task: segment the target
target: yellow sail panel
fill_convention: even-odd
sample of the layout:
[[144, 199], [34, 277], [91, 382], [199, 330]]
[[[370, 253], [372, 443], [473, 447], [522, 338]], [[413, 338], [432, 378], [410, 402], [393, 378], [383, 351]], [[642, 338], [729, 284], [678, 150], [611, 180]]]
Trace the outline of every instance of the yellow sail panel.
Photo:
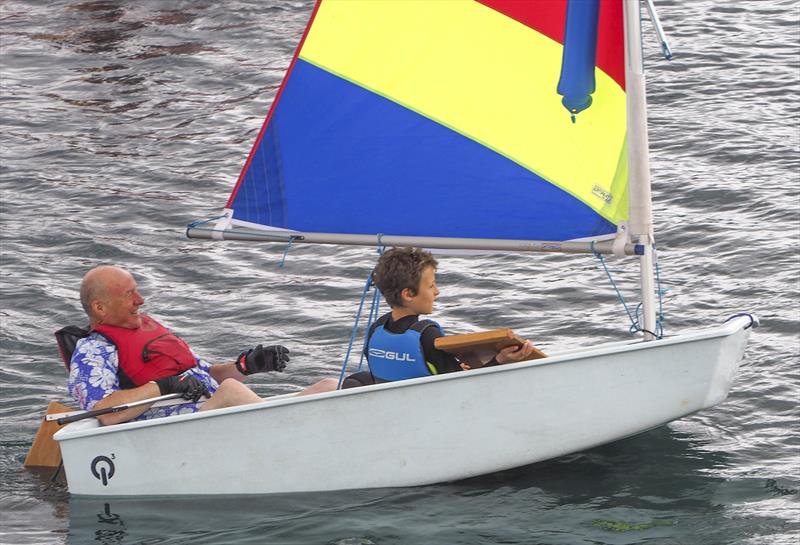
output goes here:
[[556, 92], [562, 60], [563, 45], [529, 27], [479, 3], [469, 0], [441, 1], [339, 0], [322, 2], [300, 54], [300, 58], [404, 106], [486, 146], [521, 165], [574, 196], [614, 224], [627, 218], [626, 191], [614, 193], [615, 186], [625, 182], [626, 160], [619, 161], [625, 145], [625, 92], [614, 80], [597, 68], [592, 105], [573, 123]]

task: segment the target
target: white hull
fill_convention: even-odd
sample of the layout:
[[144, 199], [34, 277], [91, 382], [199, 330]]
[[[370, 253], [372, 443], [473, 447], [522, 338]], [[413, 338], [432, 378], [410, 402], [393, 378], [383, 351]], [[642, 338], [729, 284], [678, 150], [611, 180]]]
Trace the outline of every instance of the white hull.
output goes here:
[[58, 432], [69, 488], [72, 494], [112, 496], [209, 494], [255, 494], [421, 485], [465, 478], [521, 466], [589, 448], [636, 434], [721, 402], [726, 397], [744, 351], [751, 319], [742, 316], [714, 329], [659, 341], [617, 343], [556, 354], [547, 359], [298, 398], [283, 398], [258, 404], [102, 428], [92, 419], [71, 424]]

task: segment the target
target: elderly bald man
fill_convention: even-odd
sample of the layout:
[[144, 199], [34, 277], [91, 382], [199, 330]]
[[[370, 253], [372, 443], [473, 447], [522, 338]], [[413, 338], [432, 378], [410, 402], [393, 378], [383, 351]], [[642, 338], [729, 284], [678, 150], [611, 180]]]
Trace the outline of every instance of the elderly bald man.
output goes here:
[[[144, 419], [260, 402], [261, 398], [242, 382], [249, 374], [272, 371], [282, 371], [289, 359], [289, 350], [279, 345], [265, 347], [261, 345], [242, 353], [234, 362], [212, 365], [195, 355], [186, 343], [154, 319], [139, 312], [144, 300], [131, 273], [119, 267], [106, 265], [93, 268], [84, 276], [80, 290], [81, 303], [90, 320], [90, 334], [78, 341], [70, 359], [69, 392], [84, 410], [100, 409], [133, 402], [171, 393], [180, 393], [189, 403], [151, 409], [149, 404], [97, 417], [104, 426], [134, 419]], [[298, 393], [304, 395], [337, 389], [337, 380], [330, 378], [320, 381]], [[200, 406], [196, 403], [203, 394], [211, 397]]]

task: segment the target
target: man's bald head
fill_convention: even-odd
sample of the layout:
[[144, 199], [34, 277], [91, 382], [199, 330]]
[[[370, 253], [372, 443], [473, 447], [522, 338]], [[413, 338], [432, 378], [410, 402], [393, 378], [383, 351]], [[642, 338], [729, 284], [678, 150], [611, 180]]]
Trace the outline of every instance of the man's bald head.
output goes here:
[[108, 265], [102, 265], [94, 268], [87, 272], [83, 278], [80, 289], [80, 296], [81, 304], [90, 319], [91, 324], [107, 323], [124, 327], [137, 327], [139, 322], [137, 311], [138, 307], [144, 302], [136, 289], [136, 283], [131, 274], [122, 268]]
[[81, 304], [85, 312], [91, 317], [91, 302], [96, 299], [106, 300], [108, 296], [108, 292], [109, 278], [120, 273], [125, 274], [127, 273], [118, 267], [107, 265], [102, 265], [94, 268], [89, 271], [84, 275], [80, 288], [80, 298]]

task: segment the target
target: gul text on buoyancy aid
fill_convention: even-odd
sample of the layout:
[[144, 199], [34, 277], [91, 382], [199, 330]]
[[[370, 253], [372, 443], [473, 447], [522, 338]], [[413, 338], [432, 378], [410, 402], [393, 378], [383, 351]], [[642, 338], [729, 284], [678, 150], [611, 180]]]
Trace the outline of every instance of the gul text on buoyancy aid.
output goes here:
[[375, 348], [370, 348], [368, 352], [370, 356], [378, 358], [384, 358], [389, 360], [413, 362], [418, 361], [409, 353], [401, 353], [383, 350]]
[[196, 360], [188, 345], [158, 322], [146, 315], [141, 315], [142, 325], [135, 330], [116, 326], [104, 325], [96, 325], [93, 329], [109, 339], [117, 348], [120, 374], [128, 378], [136, 386], [164, 377], [179, 374], [195, 366]]

